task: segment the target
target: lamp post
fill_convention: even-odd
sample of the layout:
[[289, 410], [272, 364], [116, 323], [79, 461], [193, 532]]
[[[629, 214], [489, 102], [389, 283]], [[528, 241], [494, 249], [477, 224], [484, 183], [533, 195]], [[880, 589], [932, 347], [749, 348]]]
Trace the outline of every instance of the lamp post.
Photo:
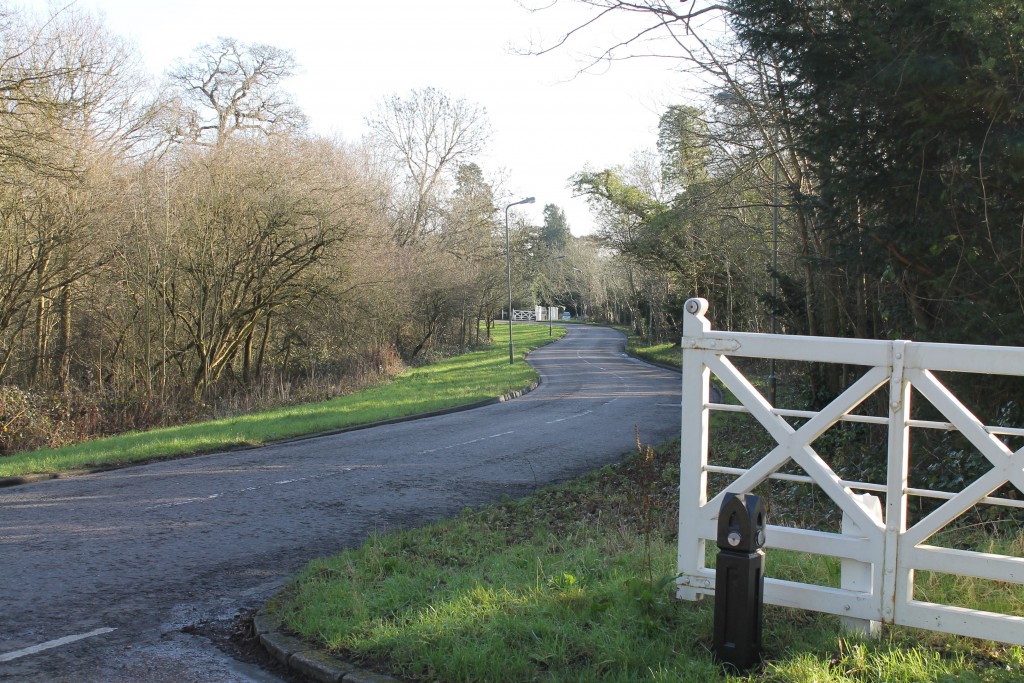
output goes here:
[[509, 228], [509, 209], [513, 206], [523, 204], [531, 204], [535, 202], [535, 197], [528, 197], [519, 201], [508, 204], [505, 208], [505, 224], [507, 277], [509, 306], [508, 313], [509, 321], [509, 357], [510, 365], [514, 364], [514, 350], [512, 330], [513, 313], [511, 268]]

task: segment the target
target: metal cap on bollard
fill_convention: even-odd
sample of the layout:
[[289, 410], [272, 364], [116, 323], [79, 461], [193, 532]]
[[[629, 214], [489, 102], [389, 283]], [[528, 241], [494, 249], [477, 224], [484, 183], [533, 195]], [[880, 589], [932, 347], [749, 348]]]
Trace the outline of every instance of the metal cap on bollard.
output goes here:
[[765, 508], [759, 496], [748, 494], [740, 494], [726, 493], [720, 511], [718, 521], [717, 544], [720, 549], [738, 552], [753, 552], [763, 547], [765, 540], [765, 528], [766, 513]]
[[720, 508], [717, 531], [717, 544], [719, 548], [716, 563], [715, 610], [713, 646], [715, 657], [720, 661], [734, 666], [741, 671], [751, 668], [760, 660], [762, 624], [765, 552], [761, 549], [765, 542], [766, 511], [763, 503], [757, 495], [727, 493]]

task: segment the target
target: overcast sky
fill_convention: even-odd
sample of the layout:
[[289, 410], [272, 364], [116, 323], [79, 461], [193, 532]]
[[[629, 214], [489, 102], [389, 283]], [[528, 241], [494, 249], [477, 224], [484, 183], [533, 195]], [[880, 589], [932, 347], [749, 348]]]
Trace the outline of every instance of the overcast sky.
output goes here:
[[[487, 107], [494, 134], [489, 154], [478, 161], [488, 176], [505, 175], [509, 201], [535, 195], [537, 204], [515, 208], [540, 224], [543, 205], [554, 202], [565, 210], [574, 235], [586, 234], [594, 226], [584, 201], [572, 198], [567, 178], [587, 166], [597, 169], [628, 162], [635, 151], [655, 147], [658, 118], [663, 108], [684, 98], [684, 79], [667, 60], [632, 60], [577, 76], [585, 50], [602, 48], [630, 34], [630, 16], [618, 17], [604, 29], [584, 33], [584, 40], [545, 56], [521, 56], [513, 51], [535, 44], [549, 45], [580, 19], [583, 8], [566, 0], [540, 12], [529, 12], [516, 0], [390, 0], [386, 2], [335, 0], [69, 0], [54, 6], [74, 5], [102, 16], [108, 29], [136, 43], [152, 75], [162, 75], [176, 60], [188, 58], [195, 47], [227, 36], [247, 43], [260, 42], [293, 51], [301, 72], [286, 84], [317, 132], [356, 141], [365, 133], [365, 120], [384, 96], [432, 86]], [[20, 0], [20, 5], [43, 12], [48, 0]], [[544, 0], [523, 0], [536, 7]]]

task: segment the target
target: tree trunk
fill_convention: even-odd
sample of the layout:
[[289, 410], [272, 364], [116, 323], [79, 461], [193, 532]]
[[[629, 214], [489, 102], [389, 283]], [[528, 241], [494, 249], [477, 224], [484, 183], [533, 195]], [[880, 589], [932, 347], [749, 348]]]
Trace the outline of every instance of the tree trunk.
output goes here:
[[47, 367], [46, 361], [48, 340], [47, 319], [47, 300], [45, 296], [39, 295], [36, 305], [35, 338], [35, 356], [31, 384], [39, 386], [45, 385], [47, 381], [46, 371]]
[[254, 330], [247, 334], [243, 343], [243, 358], [242, 379], [244, 385], [249, 385], [251, 377], [251, 364], [253, 352], [253, 342]]
[[55, 370], [59, 379], [62, 391], [67, 389], [70, 369], [72, 321], [72, 288], [70, 284], [63, 287], [60, 294], [59, 311], [60, 322], [57, 353], [57, 363]]
[[271, 331], [272, 323], [272, 312], [268, 312], [266, 318], [264, 332], [261, 341], [256, 366], [256, 372], [258, 376], [262, 376], [266, 351]]

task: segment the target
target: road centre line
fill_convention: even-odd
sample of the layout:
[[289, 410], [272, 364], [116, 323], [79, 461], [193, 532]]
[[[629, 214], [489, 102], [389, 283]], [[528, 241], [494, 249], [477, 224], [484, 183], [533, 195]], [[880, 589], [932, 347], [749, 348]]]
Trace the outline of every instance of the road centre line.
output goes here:
[[594, 364], [585, 358], [584, 358], [581, 351], [577, 351], [576, 356], [577, 354], [577, 359], [582, 361], [587, 364]]
[[346, 467], [336, 472], [332, 472], [311, 476], [273, 482], [272, 484], [259, 486], [253, 486], [235, 490], [217, 493], [205, 496], [154, 505], [143, 508], [146, 511], [180, 506], [212, 500], [227, 495], [256, 491], [267, 486], [273, 486], [282, 485], [325, 478], [349, 472], [357, 468], [351, 467]]
[[584, 416], [593, 412], [592, 410], [587, 410], [587, 411], [556, 420], [546, 422], [546, 424], [553, 424], [562, 422], [578, 418]]
[[505, 432], [496, 434], [446, 446], [421, 451], [416, 454], [421, 455], [428, 454], [444, 450], [448, 450], [459, 447], [469, 445], [491, 439], [497, 438], [509, 435], [514, 433], [514, 431]]
[[0, 654], [0, 662], [8, 662], [26, 656], [57, 647], [65, 645], [84, 639], [112, 632], [117, 629], [107, 627], [93, 630], [87, 633], [68, 636], [46, 642], [26, 648], [6, 653]]

